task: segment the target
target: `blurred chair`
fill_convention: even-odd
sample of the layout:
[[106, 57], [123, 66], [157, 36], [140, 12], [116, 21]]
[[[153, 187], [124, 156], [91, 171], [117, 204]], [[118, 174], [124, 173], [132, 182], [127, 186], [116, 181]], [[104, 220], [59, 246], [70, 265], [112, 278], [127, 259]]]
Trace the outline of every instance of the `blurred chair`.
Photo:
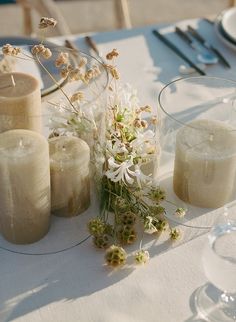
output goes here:
[[[21, 5], [23, 12], [24, 30], [24, 34], [28, 36], [33, 34], [34, 27], [33, 24], [33, 11], [36, 11], [40, 16], [53, 17], [59, 22], [56, 26], [51, 32], [50, 36], [57, 35], [67, 35], [71, 33], [70, 27], [60, 9], [60, 1], [56, 2], [52, 0], [17, 0], [17, 3]], [[131, 28], [131, 23], [128, 5], [128, 0], [112, 0], [114, 4], [115, 15], [117, 22], [116, 28]], [[64, 1], [64, 5], [68, 7], [70, 6], [70, 10], [74, 17], [73, 9], [75, 10], [76, 1], [78, 3], [84, 2], [87, 6], [89, 2], [96, 4], [101, 0], [75, 0], [73, 1]], [[94, 19], [92, 13], [90, 18], [88, 15], [87, 19]], [[101, 19], [101, 16], [98, 18]], [[81, 31], [84, 32], [84, 30]]]
[[119, 28], [127, 28], [131, 26], [130, 20], [133, 27], [138, 27], [163, 23], [169, 23], [184, 19], [203, 17], [207, 17], [213, 20], [221, 11], [226, 9], [230, 6], [236, 5], [236, 0], [175, 0], [173, 1], [159, 0], [65, 0], [0, 0], [0, 19], [1, 23], [0, 36], [16, 36], [29, 35], [36, 31], [39, 20], [41, 16], [50, 16], [54, 17], [58, 13], [57, 19], [59, 23], [56, 28], [48, 31], [47, 36], [61, 35], [70, 33], [86, 33], [92, 31], [106, 31]]
[[171, 1], [161, 0], [129, 0], [129, 6], [131, 18], [134, 27], [141, 27], [147, 25], [153, 25], [161, 23], [170, 23], [175, 22], [180, 20], [196, 18], [206, 17], [214, 20], [220, 12], [232, 6], [236, 5], [236, 0], [175, 0]]

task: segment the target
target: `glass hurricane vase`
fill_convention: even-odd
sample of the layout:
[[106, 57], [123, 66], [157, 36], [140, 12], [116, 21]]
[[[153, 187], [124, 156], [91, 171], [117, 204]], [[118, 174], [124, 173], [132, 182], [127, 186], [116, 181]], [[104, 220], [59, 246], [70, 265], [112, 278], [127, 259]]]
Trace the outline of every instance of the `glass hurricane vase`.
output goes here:
[[[164, 162], [169, 162], [169, 168], [171, 171], [172, 182], [169, 182], [169, 189], [173, 191], [172, 195], [176, 203], [182, 203], [184, 207], [191, 210], [192, 214], [196, 217], [197, 209], [203, 208], [212, 210], [226, 205], [236, 199], [236, 97], [236, 82], [230, 80], [212, 77], [202, 77], [201, 76], [176, 80], [166, 85], [159, 94], [159, 103], [162, 121], [161, 134], [162, 154]], [[215, 223], [205, 223], [201, 222], [200, 226], [208, 227]]]

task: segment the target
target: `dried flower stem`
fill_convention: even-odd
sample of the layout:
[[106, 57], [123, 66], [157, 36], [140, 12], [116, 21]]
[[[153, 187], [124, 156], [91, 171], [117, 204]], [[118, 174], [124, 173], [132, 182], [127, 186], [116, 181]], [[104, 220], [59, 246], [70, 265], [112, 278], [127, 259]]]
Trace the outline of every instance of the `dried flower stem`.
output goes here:
[[43, 65], [38, 57], [37, 53], [36, 56], [37, 61], [40, 65], [53, 81], [57, 86], [60, 91], [61, 91], [68, 101], [69, 103], [76, 112], [78, 112], [74, 105], [71, 103], [70, 99], [61, 86], [57, 81], [51, 74], [44, 65]]

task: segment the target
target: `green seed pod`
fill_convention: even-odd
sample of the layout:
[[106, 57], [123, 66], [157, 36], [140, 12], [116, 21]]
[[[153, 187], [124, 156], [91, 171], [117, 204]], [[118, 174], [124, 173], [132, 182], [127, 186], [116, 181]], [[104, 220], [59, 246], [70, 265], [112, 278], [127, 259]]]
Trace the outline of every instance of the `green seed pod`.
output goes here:
[[127, 255], [124, 249], [123, 248], [118, 246], [112, 245], [107, 250], [105, 254], [105, 260], [107, 265], [114, 267], [118, 267], [124, 265], [126, 261]]
[[169, 235], [171, 240], [173, 241], [177, 240], [181, 238], [181, 231], [177, 228], [172, 228], [170, 231]]
[[106, 235], [103, 235], [99, 236], [94, 236], [93, 238], [93, 242], [96, 247], [103, 249], [107, 248], [109, 245], [109, 237]]
[[136, 264], [145, 264], [149, 259], [149, 252], [142, 249], [143, 250], [140, 250], [136, 252], [134, 258], [135, 256], [135, 260]]
[[111, 206], [113, 210], [117, 213], [123, 213], [129, 211], [130, 207], [126, 200], [120, 197], [114, 197], [113, 199], [112, 197], [112, 202]]
[[117, 237], [120, 243], [124, 245], [131, 244], [136, 240], [137, 234], [133, 227], [133, 226], [126, 225], [121, 227], [117, 234]]
[[156, 221], [153, 221], [153, 224], [157, 230], [157, 232], [162, 232], [166, 230], [168, 225], [167, 221], [165, 220], [160, 220]]
[[95, 218], [91, 220], [90, 220], [88, 224], [88, 229], [90, 234], [94, 236], [98, 236], [103, 234], [105, 230], [105, 226], [106, 226], [104, 222], [99, 218]]
[[133, 212], [129, 211], [124, 213], [123, 213], [119, 215], [119, 220], [121, 224], [130, 226], [135, 224], [136, 220], [136, 216]]

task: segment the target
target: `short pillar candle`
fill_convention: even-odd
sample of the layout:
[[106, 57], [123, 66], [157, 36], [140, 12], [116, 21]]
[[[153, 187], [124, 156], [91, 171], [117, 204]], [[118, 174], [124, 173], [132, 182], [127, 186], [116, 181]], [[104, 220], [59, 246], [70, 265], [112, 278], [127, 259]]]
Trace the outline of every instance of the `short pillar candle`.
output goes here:
[[236, 198], [236, 132], [234, 128], [224, 122], [203, 119], [193, 121], [179, 130], [176, 137], [176, 147], [174, 173], [173, 180], [174, 190], [179, 198], [193, 205], [208, 208], [216, 208], [222, 206]]
[[40, 84], [38, 80], [34, 77], [30, 75], [22, 73], [15, 72], [13, 73], [5, 73], [0, 75], [0, 133], [12, 129], [26, 129], [41, 132], [41, 97]]
[[0, 189], [0, 220], [1, 232], [4, 238], [10, 242], [17, 244], [27, 244], [35, 242], [42, 238], [49, 231], [50, 217], [50, 170], [48, 141], [40, 134], [33, 131], [16, 129], [18, 130], [10, 130], [0, 134], [0, 176], [1, 180]]
[[50, 158], [51, 188], [51, 200], [52, 214], [63, 217], [71, 217], [80, 214], [88, 208], [90, 204], [90, 179], [89, 172], [90, 150], [86, 142], [76, 137], [58, 136], [60, 137], [53, 138], [49, 140]]

